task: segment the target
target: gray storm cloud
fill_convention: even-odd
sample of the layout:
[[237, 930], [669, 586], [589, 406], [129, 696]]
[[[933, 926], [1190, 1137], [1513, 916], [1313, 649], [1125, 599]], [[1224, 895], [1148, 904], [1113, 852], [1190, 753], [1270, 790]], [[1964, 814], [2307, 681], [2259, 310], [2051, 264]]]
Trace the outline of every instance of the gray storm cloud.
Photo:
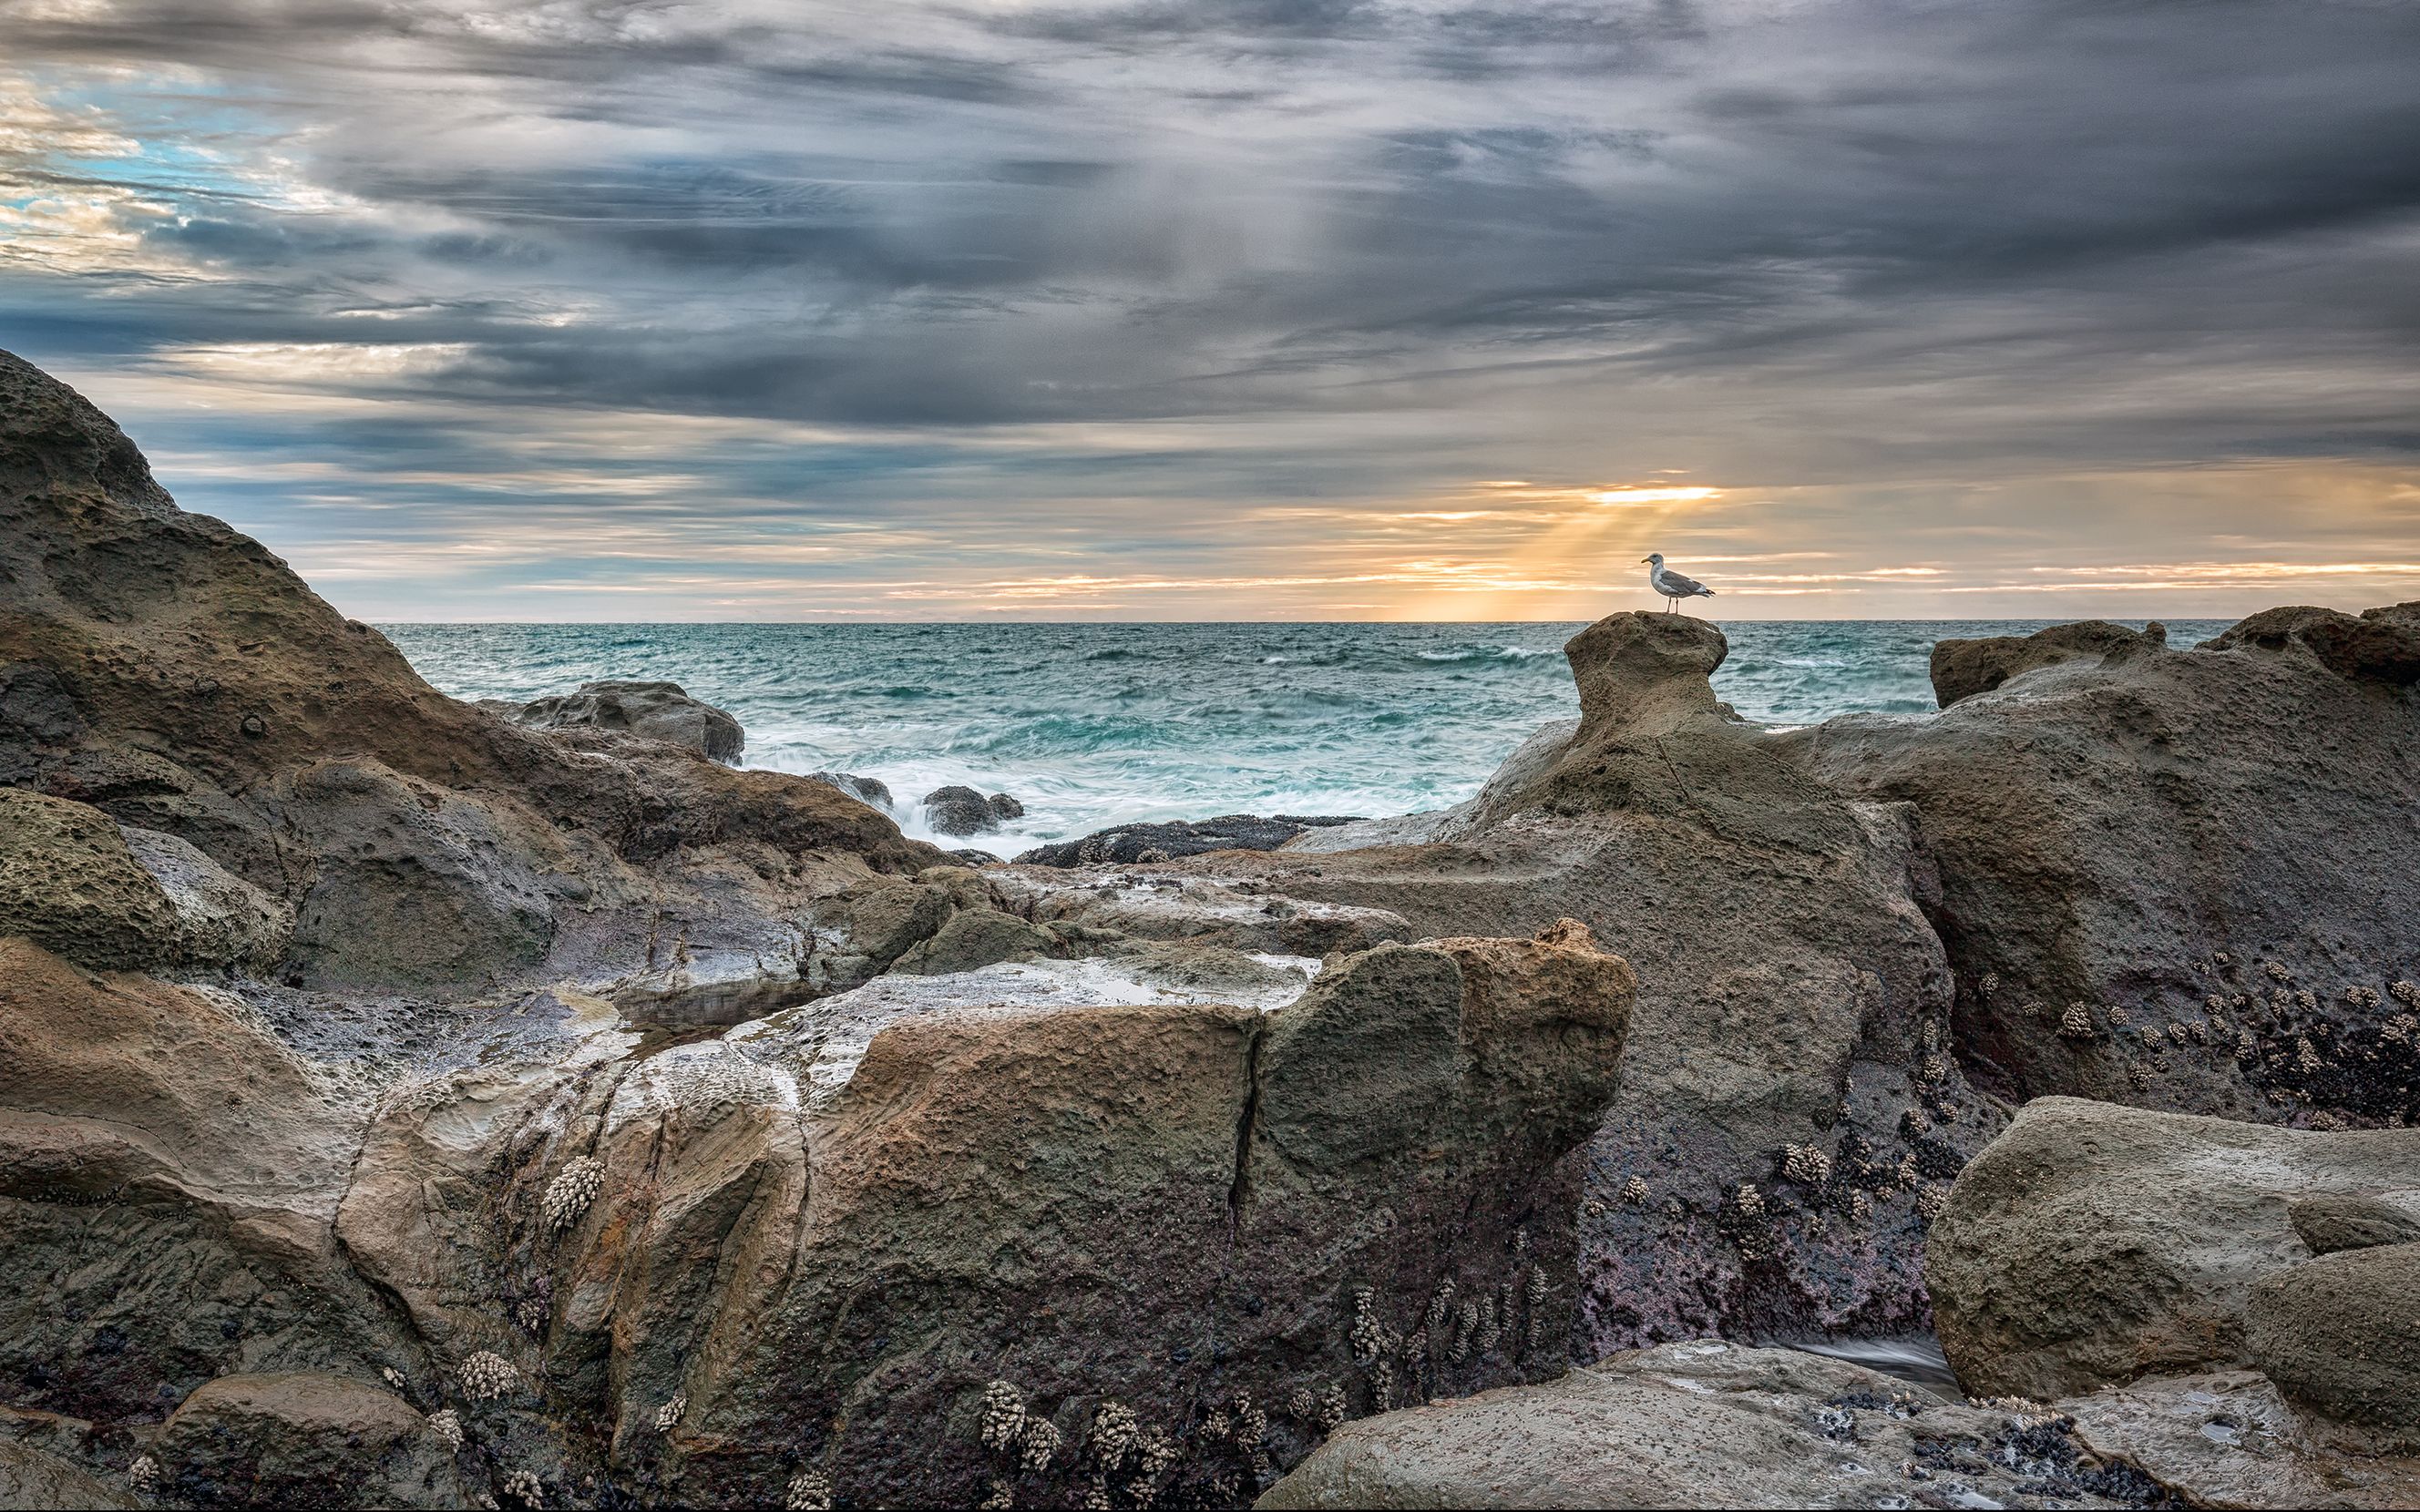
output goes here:
[[[613, 471], [690, 477], [687, 490], [576, 486], [566, 498], [613, 518], [680, 512], [702, 540], [731, 519], [907, 532], [895, 566], [919, 582], [1001, 497], [1057, 553], [1161, 551], [1169, 569], [1251, 577], [1221, 528], [1273, 501], [1405, 510], [1493, 477], [1583, 484], [1682, 472], [1768, 503], [1767, 545], [1923, 533], [1943, 572], [1984, 586], [2024, 555], [1961, 511], [2087, 520], [2102, 557], [2178, 562], [2180, 520], [2217, 556], [2276, 557], [2277, 501], [2341, 562], [2392, 562], [2411, 531], [2420, 199], [2420, 9], [2391, 4], [1655, 4], [1515, 7], [1265, 2], [1175, 5], [19, 5], [8, 21], [0, 312], [8, 345], [165, 409], [172, 383], [270, 384], [344, 399], [318, 419], [256, 407], [215, 437], [170, 432], [221, 459], [302, 448], [357, 470], [369, 497], [422, 475], [414, 530], [475, 532], [508, 516], [458, 479], [532, 470], [527, 434], [585, 410], [814, 430], [759, 449], [676, 440]], [[260, 505], [308, 546], [400, 528], [271, 487]], [[2102, 484], [2042, 483], [2135, 472], [2153, 480], [2114, 512]], [[1660, 523], [1717, 543], [1740, 526], [1719, 513]], [[2174, 480], [2217, 468], [2278, 471], [2232, 489]], [[1483, 548], [1515, 554], [1516, 519]]]

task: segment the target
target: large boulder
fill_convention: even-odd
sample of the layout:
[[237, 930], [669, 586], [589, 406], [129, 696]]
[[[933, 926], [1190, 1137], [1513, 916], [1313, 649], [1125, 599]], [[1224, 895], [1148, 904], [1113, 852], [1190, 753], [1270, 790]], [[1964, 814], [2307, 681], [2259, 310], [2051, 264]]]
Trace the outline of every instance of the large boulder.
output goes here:
[[1940, 882], [1926, 906], [1958, 977], [1957, 1051], [1978, 1086], [2012, 1101], [2054, 1093], [2269, 1120], [2371, 1125], [2420, 1118], [2420, 832], [2397, 817], [2420, 810], [2420, 693], [2397, 672], [2392, 646], [2420, 631], [2390, 613], [2358, 619], [2318, 609], [2260, 614], [2193, 651], [2140, 645], [2129, 655], [2051, 665], [1924, 721], [1848, 716], [1786, 737], [1810, 775], [1854, 794], [1913, 806], [1925, 856]]
[[2027, 671], [2079, 659], [2103, 660], [2165, 645], [2165, 627], [2154, 622], [2140, 632], [2104, 621], [2086, 621], [2051, 626], [2024, 637], [1944, 638], [1936, 642], [1930, 657], [1930, 675], [1939, 707], [1947, 708], [1967, 698], [1996, 689], [2010, 679]]
[[1925, 1215], [2003, 1115], [1969, 1091], [1949, 1049], [1950, 974], [1922, 907], [1931, 882], [1904, 808], [1843, 796], [1797, 766], [1787, 741], [1730, 717], [1708, 682], [1728, 650], [1720, 629], [1699, 619], [1621, 613], [1581, 631], [1567, 646], [1581, 713], [1524, 745], [1472, 802], [1389, 842], [1332, 851], [1330, 836], [1380, 840], [1381, 825], [1343, 826], [1271, 854], [1225, 853], [1135, 871], [1051, 873], [1078, 885], [1264, 897], [1280, 913], [1319, 903], [1385, 912], [1421, 934], [1527, 935], [1569, 915], [1634, 964], [1640, 986], [1619, 1092], [1572, 1173], [1582, 1185], [1579, 1357], [1725, 1330], [1887, 1334], [1924, 1327], [1929, 1314], [1918, 1272]]
[[629, 734], [680, 746], [723, 763], [737, 763], [744, 748], [744, 732], [735, 717], [688, 694], [678, 684], [666, 681], [605, 680], [583, 683], [574, 693], [547, 696], [521, 706], [515, 717], [520, 724], [539, 729], [585, 728]]
[[[2275, 1280], [2290, 1298], [2301, 1286], [2284, 1278], [2368, 1274], [2372, 1260], [2337, 1272], [2338, 1256], [2315, 1262], [2294, 1222], [2297, 1205], [2319, 1196], [2369, 1197], [2420, 1217], [2420, 1129], [2309, 1133], [2062, 1098], [2037, 1099], [1960, 1176], [1930, 1237], [1925, 1270], [1942, 1345], [1969, 1392], [2051, 1399], [2148, 1375], [2244, 1366], [2261, 1358], [2246, 1339], [2246, 1315], [2256, 1290]], [[2315, 1318], [2301, 1338], [2320, 1339], [2328, 1325]], [[2406, 1254], [2402, 1245], [2343, 1256]]]

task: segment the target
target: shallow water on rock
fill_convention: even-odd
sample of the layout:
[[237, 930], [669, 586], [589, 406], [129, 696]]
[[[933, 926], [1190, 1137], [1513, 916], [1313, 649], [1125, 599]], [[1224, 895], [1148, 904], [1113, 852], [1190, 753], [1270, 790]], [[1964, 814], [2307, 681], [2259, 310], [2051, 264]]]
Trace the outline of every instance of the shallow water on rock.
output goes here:
[[1937, 1339], [1928, 1335], [1882, 1339], [1837, 1339], [1807, 1341], [1771, 1341], [1776, 1344], [1864, 1366], [1909, 1381], [1953, 1400], [1962, 1400], [1964, 1395]]

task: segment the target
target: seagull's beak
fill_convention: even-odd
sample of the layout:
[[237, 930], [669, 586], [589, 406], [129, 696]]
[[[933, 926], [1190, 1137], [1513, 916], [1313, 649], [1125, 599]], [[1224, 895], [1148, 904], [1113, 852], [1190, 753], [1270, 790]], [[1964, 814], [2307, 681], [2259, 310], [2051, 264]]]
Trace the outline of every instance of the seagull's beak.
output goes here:
[[1653, 559], [1651, 558], [1644, 558], [1639, 559], [1642, 563], [1650, 562]]

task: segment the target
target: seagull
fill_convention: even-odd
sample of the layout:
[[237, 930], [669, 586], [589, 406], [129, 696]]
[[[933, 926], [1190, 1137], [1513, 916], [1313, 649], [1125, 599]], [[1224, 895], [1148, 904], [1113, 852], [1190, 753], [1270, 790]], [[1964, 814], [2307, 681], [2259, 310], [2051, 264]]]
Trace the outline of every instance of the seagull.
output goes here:
[[1698, 596], [1714, 596], [1714, 591], [1686, 576], [1668, 569], [1661, 553], [1654, 553], [1641, 561], [1651, 566], [1649, 580], [1654, 591], [1668, 601], [1668, 611], [1677, 611], [1678, 600]]

